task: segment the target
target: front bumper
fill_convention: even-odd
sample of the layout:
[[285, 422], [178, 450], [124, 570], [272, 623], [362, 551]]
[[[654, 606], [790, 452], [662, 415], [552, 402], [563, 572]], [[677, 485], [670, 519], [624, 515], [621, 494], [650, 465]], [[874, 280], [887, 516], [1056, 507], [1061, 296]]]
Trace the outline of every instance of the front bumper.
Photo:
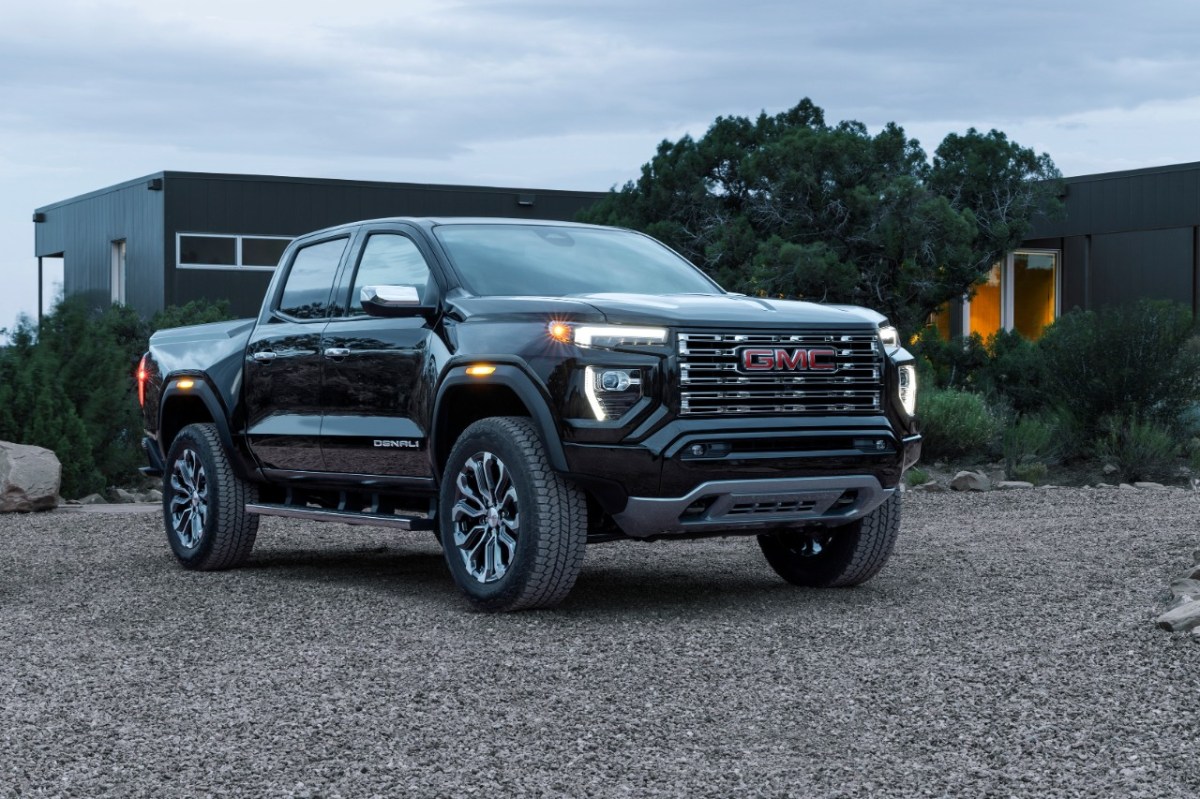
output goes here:
[[875, 476], [868, 475], [708, 481], [679, 497], [630, 497], [624, 510], [614, 515], [614, 520], [628, 536], [644, 538], [664, 533], [681, 534], [714, 532], [749, 533], [780, 526], [822, 523], [842, 524], [865, 516], [889, 498], [896, 489], [883, 487]]

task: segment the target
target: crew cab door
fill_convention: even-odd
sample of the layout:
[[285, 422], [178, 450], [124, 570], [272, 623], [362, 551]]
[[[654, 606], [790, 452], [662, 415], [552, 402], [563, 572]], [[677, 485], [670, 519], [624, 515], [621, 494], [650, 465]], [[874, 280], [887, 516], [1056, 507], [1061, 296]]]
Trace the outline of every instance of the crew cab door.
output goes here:
[[346, 308], [345, 315], [332, 317], [324, 331], [321, 347], [326, 357], [321, 402], [324, 409], [321, 440], [325, 468], [332, 472], [429, 478], [432, 474], [427, 447], [433, 374], [426, 374], [432, 332], [431, 323], [421, 316], [380, 318], [369, 316], [362, 310], [361, 291], [365, 285], [414, 286], [421, 298], [421, 305], [437, 305], [440, 290], [430, 266], [432, 259], [417, 231], [406, 225], [393, 224], [367, 229], [353, 263], [345, 269], [337, 294], [339, 307]]
[[270, 309], [251, 335], [244, 364], [246, 425], [250, 449], [266, 468], [299, 471], [322, 471], [324, 467], [320, 451], [321, 402], [320, 393], [324, 360], [320, 340], [328, 322], [335, 278], [349, 243], [349, 235], [344, 234], [300, 247], [286, 266], [288, 272], [269, 304]]

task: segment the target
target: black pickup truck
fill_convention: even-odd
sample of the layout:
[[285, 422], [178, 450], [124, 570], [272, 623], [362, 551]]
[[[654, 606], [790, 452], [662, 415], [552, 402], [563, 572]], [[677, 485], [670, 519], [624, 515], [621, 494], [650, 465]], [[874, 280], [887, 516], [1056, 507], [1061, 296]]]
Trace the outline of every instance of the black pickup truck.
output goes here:
[[882, 315], [860, 308], [765, 299], [727, 293], [686, 260], [652, 238], [623, 229], [529, 220], [396, 218], [359, 222], [296, 238], [281, 259], [257, 318], [162, 331], [154, 335], [138, 372], [149, 474], [162, 475], [166, 537], [183, 567], [205, 570], [234, 568], [249, 556], [262, 514], [436, 532], [454, 580], [475, 607], [498, 612], [560, 603], [577, 579], [587, 542], [754, 534], [769, 564], [787, 581], [803, 586], [846, 586], [865, 582], [886, 563], [899, 527], [901, 475], [919, 456], [913, 359]]

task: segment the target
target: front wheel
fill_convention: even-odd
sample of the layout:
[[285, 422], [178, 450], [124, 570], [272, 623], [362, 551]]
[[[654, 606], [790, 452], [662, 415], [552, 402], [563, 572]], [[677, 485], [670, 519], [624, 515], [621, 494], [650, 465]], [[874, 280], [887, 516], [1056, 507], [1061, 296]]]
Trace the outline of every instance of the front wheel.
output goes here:
[[177, 559], [185, 568], [204, 571], [234, 568], [244, 562], [252, 550], [258, 529], [259, 517], [245, 511], [246, 504], [256, 501], [256, 487], [236, 476], [213, 424], [192, 424], [183, 428], [173, 441], [168, 453], [163, 488], [163, 512], [168, 542]]
[[872, 578], [883, 568], [891, 553], [899, 530], [900, 516], [900, 493], [896, 493], [869, 514], [849, 524], [834, 528], [820, 528], [795, 531], [782, 530], [758, 536], [758, 542], [770, 566], [785, 580], [796, 585], [811, 587], [845, 587], [858, 585]]
[[466, 429], [453, 447], [444, 473], [438, 514], [443, 551], [456, 584], [476, 608], [489, 611], [509, 611], [557, 605], [568, 595], [582, 566], [586, 541], [586, 501], [581, 491], [552, 470], [536, 427], [524, 417], [492, 417], [476, 422]]

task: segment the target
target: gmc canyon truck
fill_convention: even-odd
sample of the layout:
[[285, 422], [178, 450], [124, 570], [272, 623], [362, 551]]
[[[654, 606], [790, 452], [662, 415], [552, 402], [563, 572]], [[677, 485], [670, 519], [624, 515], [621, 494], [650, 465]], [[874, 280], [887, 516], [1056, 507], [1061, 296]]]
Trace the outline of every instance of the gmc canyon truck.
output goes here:
[[247, 560], [262, 515], [435, 531], [455, 583], [477, 609], [504, 611], [555, 605], [571, 591], [589, 542], [754, 534], [770, 566], [786, 581], [803, 586], [850, 586], [870, 579], [886, 563], [899, 528], [901, 474], [919, 458], [914, 360], [885, 318], [867, 309], [758, 298], [728, 293], [677, 253], [644, 234], [607, 227], [527, 220], [393, 218], [349, 224], [298, 237], [283, 254], [257, 318], [161, 331], [153, 336], [137, 373], [150, 474], [163, 476], [163, 514], [169, 545], [184, 568], [226, 570]]

